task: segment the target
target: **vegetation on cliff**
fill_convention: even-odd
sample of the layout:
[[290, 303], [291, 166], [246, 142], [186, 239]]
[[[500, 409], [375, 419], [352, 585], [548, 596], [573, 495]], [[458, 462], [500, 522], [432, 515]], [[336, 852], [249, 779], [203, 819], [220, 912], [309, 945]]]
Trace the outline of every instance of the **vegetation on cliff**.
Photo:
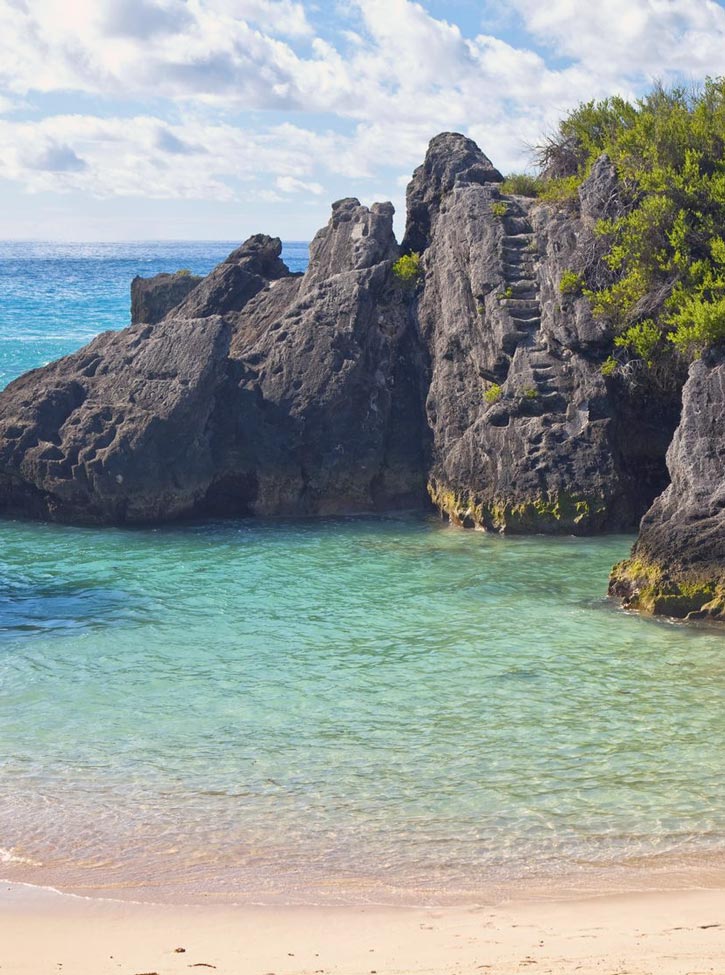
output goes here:
[[698, 89], [655, 87], [649, 94], [633, 103], [619, 97], [584, 103], [564, 118], [539, 152], [544, 176], [535, 184], [513, 176], [504, 184], [550, 200], [572, 198], [602, 153], [610, 157], [619, 177], [617, 215], [601, 221], [596, 229], [604, 244], [604, 262], [612, 278], [603, 286], [593, 282], [585, 291], [597, 315], [614, 326], [621, 355], [642, 360], [651, 366], [676, 357], [692, 361], [706, 348], [725, 341], [725, 78], [709, 79]]
[[420, 253], [411, 253], [403, 255], [394, 262], [392, 267], [393, 273], [398, 281], [405, 287], [410, 288], [414, 288], [421, 277], [422, 271]]

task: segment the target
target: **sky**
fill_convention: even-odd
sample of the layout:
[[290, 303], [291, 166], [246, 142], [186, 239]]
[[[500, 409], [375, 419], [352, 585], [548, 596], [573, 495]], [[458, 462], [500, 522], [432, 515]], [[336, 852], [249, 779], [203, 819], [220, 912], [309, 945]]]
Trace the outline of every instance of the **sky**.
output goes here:
[[397, 208], [396, 229], [403, 228], [405, 186], [432, 136], [447, 129], [470, 135], [503, 173], [532, 168], [531, 148], [579, 101], [615, 94], [636, 98], [655, 80], [692, 83], [725, 72], [725, 0], [274, 0], [0, 0], [0, 238], [57, 240], [242, 239], [256, 231], [304, 241], [327, 221], [332, 200], [355, 195], [365, 203], [391, 199]]

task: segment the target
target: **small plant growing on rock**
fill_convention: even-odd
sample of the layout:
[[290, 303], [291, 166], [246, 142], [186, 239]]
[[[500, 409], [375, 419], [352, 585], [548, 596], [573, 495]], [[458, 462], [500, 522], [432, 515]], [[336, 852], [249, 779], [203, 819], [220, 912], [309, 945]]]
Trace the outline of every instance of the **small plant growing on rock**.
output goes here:
[[506, 194], [517, 195], [528, 197], [537, 197], [541, 190], [541, 181], [538, 177], [523, 173], [509, 174], [500, 186], [501, 192]]
[[493, 404], [497, 402], [502, 398], [503, 392], [502, 387], [498, 384], [493, 383], [484, 392], [484, 399], [486, 403]]
[[618, 363], [614, 357], [610, 355], [603, 363], [600, 369], [602, 375], [606, 378], [613, 376], [617, 369]]
[[656, 356], [662, 337], [662, 332], [652, 319], [647, 319], [627, 328], [625, 332], [615, 338], [615, 345], [628, 350], [633, 355], [651, 366]]
[[178, 270], [176, 273], [179, 276], [190, 276], [191, 274], [191, 270], [187, 268], [183, 268]]
[[559, 285], [560, 294], [575, 296], [580, 295], [582, 291], [583, 280], [581, 275], [571, 270], [567, 270], [562, 273]]
[[497, 217], [502, 218], [506, 216], [508, 212], [508, 204], [503, 201], [499, 201], [491, 204], [491, 211], [493, 215]]
[[496, 295], [499, 301], [507, 300], [513, 298], [513, 290], [509, 285]]
[[401, 257], [395, 261], [392, 267], [393, 274], [402, 285], [409, 288], [414, 288], [422, 273], [421, 262], [421, 258], [419, 253], [412, 253]]
[[523, 391], [524, 398], [529, 399], [536, 399], [539, 394], [538, 390], [534, 387], [526, 387]]

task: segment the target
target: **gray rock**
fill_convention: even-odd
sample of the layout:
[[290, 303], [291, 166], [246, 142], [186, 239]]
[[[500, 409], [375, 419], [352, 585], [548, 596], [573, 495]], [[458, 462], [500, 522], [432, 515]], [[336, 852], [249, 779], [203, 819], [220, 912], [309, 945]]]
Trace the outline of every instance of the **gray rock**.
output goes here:
[[[565, 270], [587, 274], [595, 238], [592, 230], [600, 200], [609, 213], [617, 192], [611, 164], [602, 159], [582, 189], [582, 213], [500, 193], [496, 179], [471, 179], [469, 174], [490, 174], [490, 161], [463, 137], [449, 136], [433, 139], [425, 165], [417, 170], [409, 191], [408, 247], [427, 244], [424, 253], [425, 281], [416, 307], [423, 344], [429, 349], [431, 370], [426, 416], [433, 436], [430, 492], [435, 504], [456, 523], [508, 531], [583, 532], [632, 529], [665, 481], [664, 454], [668, 440], [660, 438], [659, 464], [651, 465], [651, 431], [645, 418], [629, 409], [625, 450], [618, 436], [629, 398], [606, 383], [600, 365], [612, 345], [612, 332], [594, 320], [586, 298], [561, 294], [560, 283]], [[440, 172], [445, 174], [446, 193], [437, 192]], [[666, 419], [673, 431], [676, 412]]]
[[445, 208], [449, 196], [456, 186], [474, 184], [483, 186], [503, 182], [503, 177], [473, 141], [463, 135], [455, 133], [442, 133], [431, 140], [424, 163], [415, 170], [406, 194], [407, 214], [406, 232], [402, 247], [404, 253], [423, 252], [430, 245], [432, 226], [441, 208]]
[[131, 324], [155, 324], [163, 318], [175, 307], [181, 303], [202, 280], [200, 276], [193, 275], [185, 271], [179, 271], [173, 274], [162, 273], [150, 278], [135, 277], [131, 284]]
[[725, 620], [725, 423], [725, 350], [711, 352], [692, 364], [683, 393], [682, 419], [667, 454], [671, 483], [655, 501], [642, 520], [639, 535], [630, 559], [614, 568], [609, 592], [623, 600], [628, 607], [671, 616], [709, 616]]
[[425, 435], [415, 363], [421, 354], [411, 322], [409, 296], [399, 287], [390, 269], [397, 250], [392, 231], [392, 206], [383, 204], [371, 210], [350, 201], [336, 208], [329, 226], [315, 238], [315, 264], [309, 277], [292, 276], [279, 259], [280, 241], [253, 237], [217, 268], [162, 321], [101, 335], [80, 352], [21, 377], [0, 394], [0, 508], [7, 512], [86, 522], [155, 522], [195, 514], [321, 514], [421, 504], [425, 488]]
[[233, 252], [205, 278], [188, 296], [183, 302], [172, 310], [175, 316], [187, 318], [202, 318], [211, 315], [240, 311], [252, 297], [273, 281], [289, 276], [290, 272], [280, 257], [282, 246], [280, 239], [259, 234], [253, 236]]
[[574, 207], [555, 207], [500, 193], [501, 175], [470, 139], [450, 133], [437, 136], [409, 186], [405, 251], [422, 253], [422, 279], [410, 289], [396, 278], [392, 205], [361, 206], [354, 198], [334, 203], [330, 223], [313, 239], [307, 273], [292, 276], [280, 258], [280, 240], [260, 235], [250, 238], [172, 308], [159, 289], [154, 314], [167, 307], [159, 321], [101, 336], [80, 352], [19, 379], [0, 394], [0, 510], [78, 521], [150, 522], [196, 514], [324, 514], [426, 504], [426, 484], [435, 503], [457, 523], [510, 531], [580, 532], [632, 528], [666, 482], [664, 452], [677, 418], [669, 403], [640, 405], [627, 389], [603, 378], [600, 368], [613, 339], [579, 294], [561, 295], [562, 273], [573, 269], [586, 280], [602, 271], [594, 222], [617, 206], [616, 175], [607, 159], [599, 160]]

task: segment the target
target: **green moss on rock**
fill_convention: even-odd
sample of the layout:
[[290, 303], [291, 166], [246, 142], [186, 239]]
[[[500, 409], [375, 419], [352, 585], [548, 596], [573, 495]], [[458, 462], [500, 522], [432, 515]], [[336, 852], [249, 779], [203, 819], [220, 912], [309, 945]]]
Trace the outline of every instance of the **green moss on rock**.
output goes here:
[[463, 491], [456, 491], [431, 481], [428, 486], [430, 498], [441, 513], [447, 515], [452, 523], [461, 527], [472, 527], [512, 534], [544, 533], [551, 534], [567, 534], [589, 532], [599, 530], [606, 511], [604, 503], [599, 499], [577, 498], [563, 492], [517, 501], [505, 499], [482, 499]]
[[678, 577], [668, 572], [664, 567], [636, 558], [631, 558], [615, 564], [610, 575], [609, 592], [620, 600], [625, 608], [636, 610], [651, 615], [661, 615], [681, 619], [709, 618], [725, 621], [725, 581], [716, 578]]

